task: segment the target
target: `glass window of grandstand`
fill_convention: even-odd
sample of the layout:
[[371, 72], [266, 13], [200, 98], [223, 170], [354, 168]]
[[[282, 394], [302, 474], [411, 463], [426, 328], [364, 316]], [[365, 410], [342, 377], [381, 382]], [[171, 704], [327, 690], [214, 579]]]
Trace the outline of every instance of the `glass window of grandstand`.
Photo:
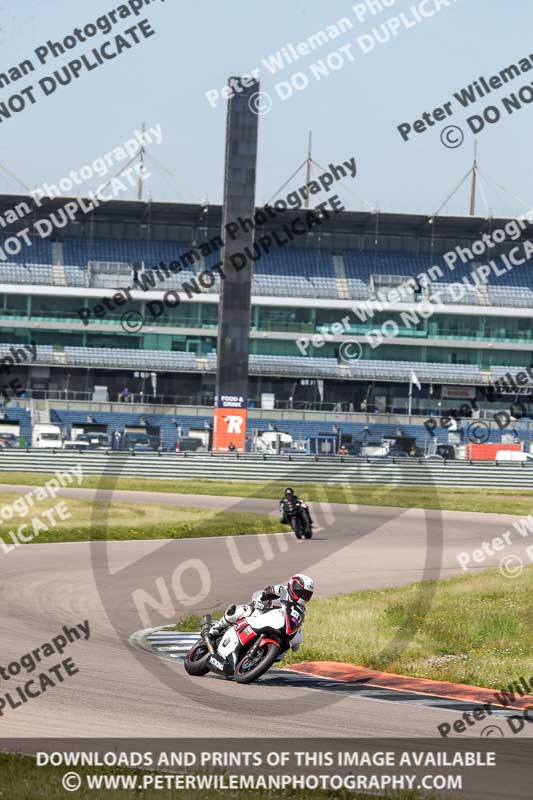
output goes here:
[[67, 347], [80, 347], [85, 346], [84, 336], [80, 333], [64, 333], [52, 330], [48, 331], [30, 331], [30, 341], [39, 346], [47, 345], [53, 347], [56, 352]]
[[175, 307], [165, 306], [162, 312], [158, 315], [158, 306], [155, 310], [155, 314], [150, 315], [150, 309], [146, 308], [145, 319], [149, 322], [152, 315], [154, 325], [176, 327], [176, 328], [191, 327], [197, 328], [202, 327], [202, 318], [203, 308], [201, 304], [195, 303], [185, 303]]
[[3, 317], [27, 317], [28, 309], [28, 298], [23, 295], [9, 295], [3, 294], [1, 303], [1, 313]]
[[496, 340], [531, 341], [532, 337], [532, 319], [511, 317], [503, 318], [496, 318], [488, 317], [484, 319], [485, 325], [485, 338]]
[[[398, 329], [398, 336], [426, 336], [428, 328], [426, 321], [414, 311], [395, 314], [390, 312], [377, 312], [372, 316], [366, 312], [366, 322], [347, 311], [342, 312], [338, 310], [327, 309], [317, 311], [317, 326], [330, 325], [340, 322], [343, 317], [350, 316], [350, 324], [347, 332], [362, 333], [372, 329], [377, 329], [385, 325], [385, 330], [391, 330], [390, 322], [395, 323]], [[365, 316], [364, 310], [360, 316]]]
[[211, 328], [216, 328], [218, 324], [218, 304], [203, 304], [201, 307], [201, 323], [202, 327]]
[[315, 327], [314, 322], [314, 313], [313, 309], [307, 308], [287, 308], [265, 307], [261, 306], [254, 308], [253, 316], [253, 326], [254, 330], [275, 331], [314, 332]]
[[482, 328], [480, 324], [480, 318], [449, 315], [435, 315], [431, 320], [429, 324], [429, 336], [435, 336], [457, 338], [481, 338], [483, 334]]
[[38, 319], [42, 318], [58, 320], [69, 319], [75, 319], [79, 322], [79, 312], [85, 302], [79, 298], [72, 298], [52, 297], [48, 295], [39, 296], [35, 295], [29, 298], [29, 317]]
[[200, 338], [183, 336], [172, 337], [170, 350], [173, 352], [189, 352], [194, 353], [197, 355], [206, 355], [212, 352], [216, 351], [216, 338], [204, 337]]
[[[262, 340], [251, 340], [251, 353], [259, 355], [282, 356], [294, 356], [301, 357], [302, 355], [295, 342], [290, 341], [276, 340], [260, 341]], [[316, 354], [322, 356], [323, 352], [319, 352]]]
[[140, 349], [140, 339], [129, 334], [116, 335], [110, 334], [85, 334], [85, 346], [92, 348], [97, 348]]
[[441, 315], [435, 315], [430, 319], [428, 336], [500, 341], [530, 341], [532, 337], [531, 330], [531, 320], [524, 318], [508, 318], [483, 316]]

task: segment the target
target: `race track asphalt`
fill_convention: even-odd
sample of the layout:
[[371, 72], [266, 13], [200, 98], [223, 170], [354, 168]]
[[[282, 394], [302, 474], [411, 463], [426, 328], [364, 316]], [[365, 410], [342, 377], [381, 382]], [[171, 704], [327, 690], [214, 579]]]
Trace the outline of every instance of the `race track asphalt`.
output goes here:
[[[138, 629], [173, 623], [181, 615], [216, 610], [233, 601], [245, 601], [255, 589], [286, 579], [292, 572], [303, 571], [315, 577], [318, 596], [329, 596], [355, 590], [395, 586], [461, 573], [456, 553], [475, 549], [510, 528], [516, 518], [497, 515], [332, 505], [312, 508], [319, 527], [314, 540], [297, 542], [292, 535], [207, 538], [172, 540], [24, 545], [0, 555], [1, 665], [17, 659], [60, 633], [63, 626], [89, 619], [91, 640], [71, 643], [62, 657], [72, 656], [80, 672], [15, 710], [7, 710], [0, 719], [1, 737], [201, 736], [291, 736], [298, 730], [303, 736], [392, 737], [436, 737], [439, 723], [457, 719], [458, 711], [409, 704], [398, 698], [391, 702], [338, 693], [335, 688], [318, 690], [298, 687], [298, 679], [288, 674], [285, 680], [241, 686], [212, 677], [197, 679], [186, 677], [182, 666], [131, 649], [127, 638]], [[276, 503], [266, 500], [116, 491], [113, 499], [145, 503], [154, 502], [213, 509], [276, 513]], [[63, 489], [61, 496], [96, 497], [94, 490]], [[499, 564], [501, 552], [474, 567], [480, 569]], [[504, 552], [524, 557], [527, 541]], [[23, 487], [3, 486], [1, 491], [30, 491]], [[9, 691], [9, 681], [0, 681], [1, 692]], [[52, 666], [60, 657], [48, 659], [42, 666]]]

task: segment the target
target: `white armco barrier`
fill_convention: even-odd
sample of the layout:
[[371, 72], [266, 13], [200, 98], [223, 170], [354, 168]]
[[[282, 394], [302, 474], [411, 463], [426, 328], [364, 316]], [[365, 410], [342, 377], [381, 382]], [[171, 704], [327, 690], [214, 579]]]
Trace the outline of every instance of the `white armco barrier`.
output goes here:
[[336, 484], [341, 483], [432, 486], [467, 488], [521, 489], [528, 490], [533, 489], [533, 464], [508, 462], [499, 464], [487, 462], [450, 461], [446, 462], [420, 459], [357, 459], [350, 457], [321, 457], [316, 460], [312, 457], [300, 456], [223, 455], [160, 453], [120, 453], [63, 451], [7, 449], [0, 451], [0, 472], [53, 472], [58, 469], [68, 469], [80, 463], [84, 475], [131, 476], [159, 479], [190, 480], [249, 480], [274, 482]]

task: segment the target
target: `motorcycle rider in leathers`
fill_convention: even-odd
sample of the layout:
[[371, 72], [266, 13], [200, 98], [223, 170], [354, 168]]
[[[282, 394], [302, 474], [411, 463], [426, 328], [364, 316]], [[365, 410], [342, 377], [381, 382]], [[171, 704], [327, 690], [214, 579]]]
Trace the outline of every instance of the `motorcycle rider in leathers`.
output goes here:
[[309, 508], [294, 492], [292, 488], [289, 487], [285, 489], [284, 495], [280, 502], [280, 520], [283, 524], [287, 523], [285, 508], [286, 503], [301, 503], [302, 511], [307, 514], [310, 526], [314, 524]]
[[[219, 636], [239, 619], [248, 616], [255, 610], [263, 610], [267, 611], [281, 606], [283, 602], [291, 601], [305, 608], [306, 603], [313, 597], [314, 583], [311, 578], [303, 574], [296, 574], [285, 584], [274, 584], [254, 593], [252, 597], [252, 605], [238, 605], [232, 604], [226, 610], [223, 617], [212, 625], [209, 630], [210, 636]], [[300, 646], [303, 640], [301, 628], [291, 641], [291, 648], [296, 651]]]

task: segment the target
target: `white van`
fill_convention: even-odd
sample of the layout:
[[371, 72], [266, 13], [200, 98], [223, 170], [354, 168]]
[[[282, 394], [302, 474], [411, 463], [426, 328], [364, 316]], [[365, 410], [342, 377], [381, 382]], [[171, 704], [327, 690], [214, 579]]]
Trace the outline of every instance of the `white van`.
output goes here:
[[33, 426], [32, 437], [32, 441], [33, 447], [40, 448], [62, 448], [62, 440], [61, 429], [58, 425], [39, 423]]
[[519, 462], [528, 462], [533, 461], [533, 455], [530, 453], [522, 451], [505, 450], [497, 451], [495, 459], [496, 461]]

